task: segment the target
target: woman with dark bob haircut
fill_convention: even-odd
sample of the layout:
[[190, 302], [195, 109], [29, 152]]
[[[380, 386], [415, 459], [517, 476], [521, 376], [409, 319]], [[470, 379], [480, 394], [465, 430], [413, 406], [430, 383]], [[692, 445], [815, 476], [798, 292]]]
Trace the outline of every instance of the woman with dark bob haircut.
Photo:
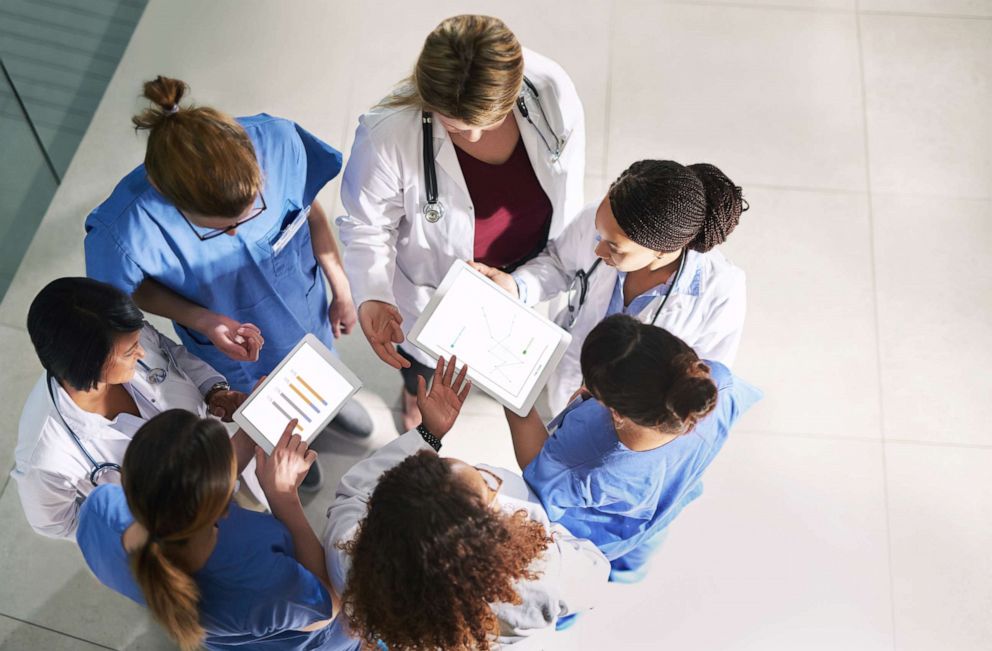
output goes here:
[[516, 456], [528, 484], [540, 497], [552, 520], [567, 527], [574, 535], [594, 541], [612, 563], [611, 581], [631, 582], [643, 579], [647, 558], [659, 546], [673, 518], [702, 492], [701, 476], [723, 446], [733, 424], [762, 394], [735, 376], [720, 362], [702, 360], [685, 342], [663, 329], [646, 324], [626, 315], [614, 315], [597, 324], [583, 344], [581, 362], [586, 384], [566, 410], [546, 428], [535, 410], [524, 419], [507, 410]]
[[[297, 421], [290, 421], [271, 454], [267, 456], [239, 432], [233, 445], [223, 424], [182, 410], [169, 410], [149, 420], [136, 434], [123, 460], [122, 485], [103, 485], [95, 489], [82, 508], [77, 542], [89, 567], [103, 584], [147, 608], [182, 650], [246, 648], [279, 651], [355, 651], [359, 646], [334, 619], [339, 600], [330, 588], [320, 543], [306, 519], [297, 490], [316, 454], [293, 433]], [[254, 455], [256, 474], [272, 511], [272, 515], [241, 509], [232, 501], [237, 479]]]
[[563, 526], [551, 524], [542, 506], [518, 474], [503, 469], [437, 456], [442, 440], [455, 421], [468, 387], [463, 388], [465, 368], [455, 377], [453, 358], [447, 366], [440, 360], [429, 394], [422, 378], [418, 383], [418, 402], [424, 420], [420, 428], [408, 432], [350, 470], [341, 481], [334, 504], [330, 508], [324, 542], [331, 582], [342, 591], [345, 611], [355, 634], [373, 647], [380, 640], [391, 650], [485, 649], [512, 644], [545, 632], [552, 633], [560, 619], [593, 605], [607, 578], [608, 562], [590, 541], [576, 539]]
[[717, 249], [735, 229], [748, 206], [739, 187], [716, 166], [705, 163], [686, 165], [667, 160], [640, 160], [631, 165], [613, 183], [600, 203], [588, 205], [561, 235], [550, 242], [542, 254], [513, 272], [512, 276], [481, 264], [475, 266], [513, 295], [532, 305], [567, 291], [567, 304], [555, 319], [572, 333], [572, 342], [549, 382], [549, 404], [555, 414], [564, 408], [570, 395], [581, 385], [580, 354], [585, 337], [604, 317], [622, 313], [676, 334], [705, 358], [732, 366], [744, 324], [746, 298], [744, 273]]
[[24, 406], [20, 421], [13, 474], [28, 523], [39, 533], [56, 538], [72, 538], [76, 528], [80, 504], [98, 484], [119, 481], [119, 469], [128, 445], [140, 426], [164, 410], [177, 407], [205, 417], [208, 412], [227, 421], [246, 396], [231, 389], [222, 375], [145, 322], [143, 314], [128, 295], [112, 286], [89, 278], [56, 278], [38, 293], [30, 307], [26, 325], [33, 345], [44, 370]]

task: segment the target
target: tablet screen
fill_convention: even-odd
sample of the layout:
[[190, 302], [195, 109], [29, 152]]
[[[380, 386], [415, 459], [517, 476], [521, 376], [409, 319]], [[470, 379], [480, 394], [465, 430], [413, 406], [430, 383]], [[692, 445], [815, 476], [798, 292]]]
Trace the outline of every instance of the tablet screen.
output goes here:
[[470, 379], [513, 410], [529, 409], [567, 344], [570, 336], [560, 328], [514, 298], [466, 264], [459, 261], [451, 270], [411, 335], [416, 344], [436, 356], [457, 355], [459, 362], [468, 365]]
[[315, 347], [308, 336], [280, 365], [259, 390], [253, 393], [241, 410], [241, 415], [274, 447], [290, 419], [297, 418], [296, 432], [304, 441], [308, 441], [322, 429], [345, 401], [357, 388], [323, 355]]

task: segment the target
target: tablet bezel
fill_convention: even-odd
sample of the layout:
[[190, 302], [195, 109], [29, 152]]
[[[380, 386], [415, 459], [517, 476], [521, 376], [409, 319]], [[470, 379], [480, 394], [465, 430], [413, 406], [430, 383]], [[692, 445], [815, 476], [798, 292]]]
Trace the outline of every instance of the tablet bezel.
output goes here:
[[337, 372], [351, 385], [351, 390], [335, 409], [320, 423], [304, 441], [309, 444], [328, 424], [337, 414], [346, 402], [353, 397], [362, 386], [361, 380], [330, 350], [313, 334], [307, 333], [298, 343], [268, 375], [266, 379], [257, 389], [253, 391], [245, 401], [234, 413], [232, 420], [240, 426], [267, 455], [271, 454], [275, 446], [265, 436], [242, 412], [255, 400], [295, 354], [305, 345], [309, 345]]
[[467, 374], [474, 384], [519, 416], [524, 417], [529, 413], [564, 355], [572, 339], [571, 334], [549, 319], [540, 314], [517, 298], [511, 295], [464, 261], [456, 260], [427, 304], [408, 336], [408, 340], [435, 360], [446, 352], [433, 350], [424, 342], [420, 341], [419, 336], [449, 290], [458, 279], [462, 273], [468, 273], [487, 284], [496, 293], [519, 308], [529, 311], [541, 321], [551, 326], [559, 332], [559, 341], [529, 393], [520, 405], [509, 404], [487, 380], [474, 374], [471, 365]]

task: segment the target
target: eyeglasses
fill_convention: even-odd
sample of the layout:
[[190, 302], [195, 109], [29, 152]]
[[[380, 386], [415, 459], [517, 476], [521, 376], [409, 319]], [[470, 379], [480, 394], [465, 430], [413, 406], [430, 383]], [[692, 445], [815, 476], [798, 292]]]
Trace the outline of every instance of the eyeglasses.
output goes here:
[[487, 469], [476, 466], [474, 467], [480, 474], [485, 482], [491, 495], [489, 501], [490, 505], [494, 502], [501, 487], [504, 480], [498, 475]]
[[206, 241], [217, 237], [231, 231], [256, 218], [264, 212], [267, 208], [263, 195], [259, 192], [258, 196], [261, 206], [255, 206], [249, 216], [227, 227], [218, 229], [210, 229], [205, 232], [201, 232], [188, 218], [180, 209], [179, 211], [183, 218], [194, 233], [201, 241]]

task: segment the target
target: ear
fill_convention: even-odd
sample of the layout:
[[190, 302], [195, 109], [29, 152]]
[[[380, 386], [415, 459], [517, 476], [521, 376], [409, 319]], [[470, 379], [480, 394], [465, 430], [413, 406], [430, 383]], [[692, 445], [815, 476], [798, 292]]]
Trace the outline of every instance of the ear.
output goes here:
[[607, 409], [609, 409], [612, 421], [615, 429], [623, 427], [625, 419], [614, 409], [611, 407]]

